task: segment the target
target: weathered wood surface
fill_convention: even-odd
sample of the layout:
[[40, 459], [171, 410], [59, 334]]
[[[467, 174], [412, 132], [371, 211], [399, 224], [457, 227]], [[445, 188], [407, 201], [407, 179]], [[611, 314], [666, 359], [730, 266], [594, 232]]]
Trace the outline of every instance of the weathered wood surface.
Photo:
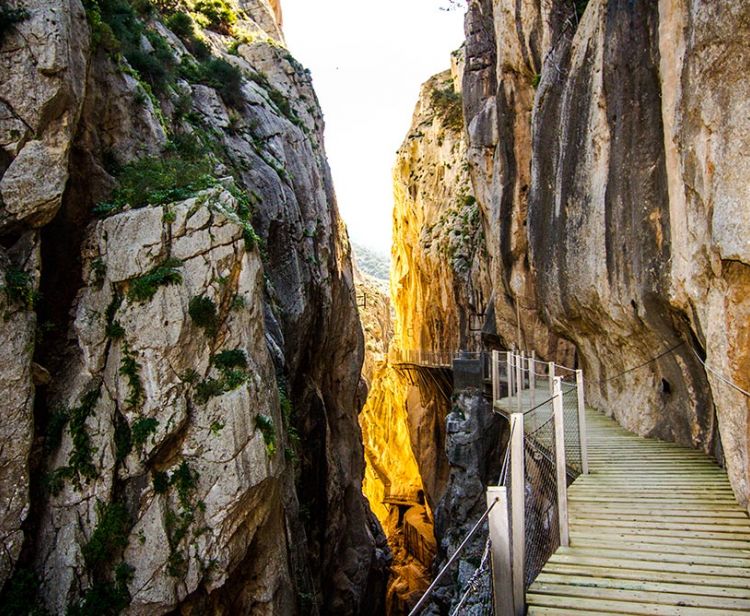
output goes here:
[[587, 411], [590, 474], [579, 477], [569, 489], [570, 547], [557, 550], [526, 594], [530, 616], [579, 614], [712, 615], [750, 614], [750, 518], [735, 500], [725, 472], [714, 461], [699, 452], [668, 443], [635, 436], [601, 414]]

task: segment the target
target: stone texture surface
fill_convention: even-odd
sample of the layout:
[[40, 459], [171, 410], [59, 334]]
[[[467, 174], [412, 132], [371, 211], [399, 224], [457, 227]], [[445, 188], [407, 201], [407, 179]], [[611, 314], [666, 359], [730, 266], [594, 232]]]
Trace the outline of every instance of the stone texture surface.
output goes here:
[[[32, 363], [36, 325], [36, 314], [26, 298], [11, 289], [33, 293], [38, 292], [40, 260], [38, 234], [32, 231], [23, 235], [10, 249], [0, 251], [0, 276], [4, 285], [0, 295], [0, 391], [4, 392], [0, 404], [0, 436], [3, 444], [0, 449], [0, 533], [3, 549], [0, 553], [0, 586], [9, 577], [23, 544], [23, 524], [29, 513], [30, 505], [29, 457], [33, 442], [33, 413], [34, 385], [32, 377]], [[25, 281], [19, 290], [16, 284], [9, 290], [8, 285], [20, 276]]]
[[[64, 610], [71, 588], [87, 577], [79, 550], [97, 524], [96, 498], [105, 502], [118, 481], [126, 482], [135, 512], [124, 560], [135, 568], [130, 587], [132, 614], [163, 613], [175, 608], [201, 585], [207, 592], [220, 587], [256, 539], [256, 530], [280, 512], [280, 476], [284, 468], [281, 439], [274, 455], [269, 455], [256, 419], [259, 414], [270, 417], [274, 426], [283, 426], [276, 395], [269, 395], [267, 384], [274, 380], [274, 368], [266, 346], [262, 315], [262, 268], [259, 253], [245, 251], [241, 227], [225, 215], [236, 208], [231, 194], [216, 188], [171, 206], [175, 222], [164, 222], [164, 208], [147, 208], [116, 215], [93, 225], [83, 247], [84, 276], [91, 284], [82, 289], [76, 301], [73, 327], [80, 347], [60, 379], [60, 402], [70, 409], [92, 385], [101, 389], [100, 401], [86, 426], [95, 449], [95, 466], [102, 469], [97, 478], [78, 489], [67, 483], [59, 495], [53, 496], [41, 523], [39, 563], [43, 588], [49, 589], [47, 602], [57, 613]], [[193, 541], [174, 541], [167, 511], [180, 512], [184, 506], [173, 488], [162, 494], [153, 489], [154, 472], [174, 472], [184, 461], [198, 477], [189, 505], [196, 515], [189, 529]], [[246, 356], [248, 380], [238, 388], [204, 401], [196, 394], [203, 380], [220, 377], [210, 357], [224, 350], [238, 350]], [[181, 283], [159, 287], [150, 302], [128, 300], [128, 290], [135, 280], [170, 257], [180, 260]], [[256, 601], [269, 603], [276, 612], [295, 604], [282, 540], [269, 556], [277, 573]], [[135, 446], [119, 468], [115, 461], [117, 419], [133, 427], [150, 417], [159, 422], [141, 447]], [[210, 297], [219, 309], [221, 324], [214, 339], [201, 330], [188, 315], [188, 303], [195, 296]], [[144, 395], [136, 405], [129, 401], [133, 391], [122, 367], [127, 354], [135, 360]], [[123, 337], [115, 342], [106, 337], [106, 314], [116, 292], [126, 297], [110, 317], [124, 328]], [[51, 460], [51, 472], [69, 459], [74, 444], [68, 432]], [[169, 574], [169, 556], [177, 553], [188, 561], [180, 576]], [[97, 258], [107, 266], [106, 275], [95, 280], [92, 264]], [[242, 309], [230, 309], [235, 296], [245, 299]]]
[[423, 84], [410, 131], [398, 152], [394, 172], [394, 198], [391, 290], [396, 316], [395, 338], [397, 348], [405, 351], [453, 352], [459, 349], [475, 350], [479, 337], [470, 330], [480, 328], [491, 290], [486, 265], [486, 251], [479, 207], [473, 194], [467, 171], [466, 146], [463, 136], [460, 89], [462, 62], [458, 61], [452, 70], [437, 75]]
[[51, 2], [47, 0], [34, 0], [24, 4], [29, 16], [15, 25], [4, 39], [0, 51], [0, 99], [3, 105], [0, 120], [0, 142], [3, 153], [0, 164], [3, 175], [0, 179], [0, 230], [15, 227], [21, 222], [37, 227], [50, 221], [60, 206], [68, 175], [68, 156], [81, 108], [89, 42], [88, 28], [83, 8], [78, 0]]
[[[238, 30], [253, 34], [229, 54], [232, 37], [208, 30], [199, 31], [212, 53], [237, 67], [243, 75], [239, 97], [230, 108], [215, 88], [182, 80], [151, 97], [127, 62], [101, 48], [89, 49], [87, 18], [78, 0], [67, 3], [28, 2], [29, 15], [3, 41], [1, 225], [4, 246], [26, 246], [2, 252], [2, 267], [25, 267], [43, 295], [36, 312], [13, 307], [0, 335], [17, 360], [0, 370], [0, 380], [15, 383], [16, 398], [3, 401], [3, 434], [19, 434], [12, 448], [4, 448], [0, 463], [19, 478], [12, 491], [3, 490], [4, 577], [15, 567], [38, 575], [41, 600], [58, 614], [96, 588], [111, 583], [119, 561], [135, 568], [126, 589], [130, 613], [378, 614], [385, 592], [387, 553], [384, 537], [361, 492], [364, 458], [357, 414], [363, 340], [357, 312], [348, 238], [338, 212], [322, 141], [322, 118], [309, 75], [283, 46], [278, 1], [243, 2]], [[170, 139], [190, 133], [210, 135], [214, 177], [232, 176], [204, 192], [162, 207], [130, 208], [98, 222], [92, 219], [91, 207], [108, 199], [117, 183], [116, 169], [142, 157], [162, 154]], [[85, 555], [108, 506], [118, 503], [127, 511], [127, 546], [117, 545], [104, 566], [92, 568]], [[223, 378], [210, 356], [233, 348], [247, 353], [247, 380], [212, 397], [200, 395], [199, 384]], [[179, 284], [158, 286], [152, 299], [140, 302], [129, 295], [138, 280], [169, 258], [178, 259]], [[209, 296], [217, 307], [222, 326], [210, 337], [187, 315], [191, 298]], [[263, 247], [245, 250], [243, 225], [234, 209], [240, 192], [248, 198], [252, 225]], [[59, 446], [49, 435], [60, 407], [73, 417], [91, 390], [99, 393], [82, 420], [64, 422]], [[144, 27], [163, 36], [176, 62], [190, 53], [156, 13]], [[145, 428], [148, 435], [124, 457], [122, 434]], [[86, 448], [94, 469], [82, 474], [68, 470]], [[274, 426], [275, 450], [264, 438], [262, 415]], [[107, 321], [115, 320], [125, 332], [120, 338], [106, 337]], [[132, 373], [140, 379], [144, 394], [133, 402]], [[51, 332], [34, 345], [35, 320]], [[34, 357], [37, 378], [48, 381], [34, 389], [29, 377]], [[166, 491], [161, 473], [174, 478]], [[28, 464], [31, 443], [40, 447]], [[41, 226], [39, 237], [27, 230]]]

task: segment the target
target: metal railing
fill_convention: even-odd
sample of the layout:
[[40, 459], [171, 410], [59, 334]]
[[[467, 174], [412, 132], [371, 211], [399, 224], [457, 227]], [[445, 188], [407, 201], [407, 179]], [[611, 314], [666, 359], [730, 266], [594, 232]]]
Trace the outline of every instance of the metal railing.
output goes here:
[[554, 551], [560, 546], [569, 546], [567, 486], [578, 474], [588, 472], [582, 373], [548, 362], [541, 362], [532, 355], [494, 351], [491, 364], [493, 408], [510, 422], [510, 440], [499, 486], [489, 487], [486, 498], [499, 501], [489, 518], [495, 612], [497, 616], [522, 615], [525, 611], [525, 592]]
[[460, 616], [471, 602], [471, 613], [482, 614], [493, 612], [496, 616], [521, 615], [525, 614], [525, 592], [551, 555], [560, 545], [569, 545], [567, 505], [567, 486], [579, 473], [588, 473], [582, 373], [556, 364], [537, 360], [533, 354], [458, 351], [453, 358], [479, 360], [488, 367], [482, 371], [492, 379], [492, 408], [510, 422], [510, 434], [498, 485], [488, 487], [486, 495], [487, 508], [441, 569], [427, 590], [409, 614], [415, 616], [427, 605], [437, 586], [452, 570], [473, 537], [487, 524], [488, 534], [485, 553], [476, 569], [462, 589], [462, 595], [450, 616]]
[[392, 348], [389, 353], [389, 362], [393, 365], [412, 365], [425, 367], [448, 368], [452, 367], [452, 362], [454, 355], [453, 351], [413, 350]]

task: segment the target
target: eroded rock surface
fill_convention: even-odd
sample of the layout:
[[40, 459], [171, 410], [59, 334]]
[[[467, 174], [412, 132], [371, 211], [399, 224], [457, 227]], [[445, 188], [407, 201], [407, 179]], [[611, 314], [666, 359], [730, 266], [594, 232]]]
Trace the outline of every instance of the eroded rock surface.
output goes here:
[[666, 2], [657, 3], [592, 0], [587, 3], [487, 2], [471, 1], [466, 19], [467, 57], [463, 85], [472, 185], [479, 204], [492, 263], [494, 323], [501, 342], [536, 350], [541, 356], [579, 364], [588, 375], [587, 399], [639, 434], [658, 436], [709, 451], [725, 462], [737, 497], [745, 505], [748, 501], [748, 398], [722, 381], [716, 373], [747, 389], [748, 360], [747, 279], [747, 183], [742, 180], [748, 136], [746, 83], [737, 77], [747, 64], [748, 10], [746, 3]]
[[309, 75], [284, 48], [279, 2], [234, 2], [226, 21], [201, 11], [152, 10], [145, 4], [100, 2], [86, 13], [79, 3], [29, 2], [2, 40], [3, 142], [0, 218], [6, 321], [0, 329], [4, 353], [14, 356], [0, 368], [0, 382], [14, 394], [3, 399], [2, 435], [13, 443], [0, 454], [4, 480], [2, 530], [4, 546], [0, 582], [15, 571], [5, 590], [11, 593], [36, 575], [37, 603], [56, 613], [99, 606], [134, 613], [368, 614], [381, 612], [388, 561], [380, 528], [360, 490], [365, 466], [356, 409], [364, 342], [358, 320], [348, 240], [338, 213], [322, 140], [322, 119]]

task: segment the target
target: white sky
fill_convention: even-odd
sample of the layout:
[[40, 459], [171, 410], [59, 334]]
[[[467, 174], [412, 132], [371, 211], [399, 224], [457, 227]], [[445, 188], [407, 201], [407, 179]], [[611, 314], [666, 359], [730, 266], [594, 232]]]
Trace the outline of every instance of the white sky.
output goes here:
[[391, 173], [397, 150], [408, 131], [421, 84], [434, 74], [450, 67], [450, 53], [463, 43], [463, 11], [444, 12], [439, 8], [448, 4], [447, 0], [382, 0], [378, 2], [355, 0], [282, 0], [285, 37], [290, 51], [304, 66], [310, 69], [326, 122], [326, 148], [333, 175], [340, 210], [353, 240], [390, 254], [391, 216], [393, 202]]

